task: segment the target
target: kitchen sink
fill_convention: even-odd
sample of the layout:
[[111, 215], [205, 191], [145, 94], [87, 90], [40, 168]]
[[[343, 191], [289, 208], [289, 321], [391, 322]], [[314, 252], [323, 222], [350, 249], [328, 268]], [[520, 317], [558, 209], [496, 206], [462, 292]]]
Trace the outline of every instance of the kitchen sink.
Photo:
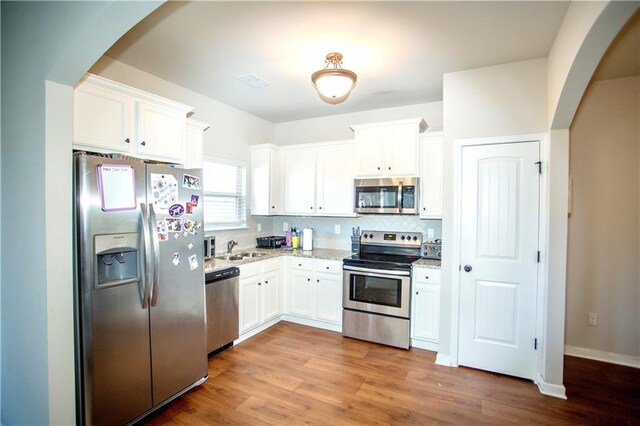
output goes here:
[[254, 252], [243, 252], [238, 254], [226, 255], [216, 256], [217, 259], [220, 259], [229, 261], [240, 260], [248, 258], [253, 258], [260, 257], [265, 255], [264, 253]]
[[254, 252], [250, 252], [246, 253], [242, 253], [241, 255], [246, 258], [252, 258], [264, 256], [264, 253]]
[[217, 256], [216, 258], [224, 260], [232, 261], [235, 260], [241, 260], [245, 257], [240, 254], [235, 254], [237, 255], [229, 255]]

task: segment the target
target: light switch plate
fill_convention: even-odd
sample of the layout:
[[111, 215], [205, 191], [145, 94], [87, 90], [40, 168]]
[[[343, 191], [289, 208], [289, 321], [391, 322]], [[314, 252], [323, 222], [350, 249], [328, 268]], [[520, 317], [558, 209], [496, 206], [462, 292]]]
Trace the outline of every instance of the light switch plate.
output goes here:
[[340, 234], [341, 232], [341, 226], [340, 224], [336, 224], [334, 229], [334, 233], [336, 234]]
[[285, 232], [289, 230], [289, 224], [287, 222], [283, 222], [283, 231]]
[[427, 231], [427, 238], [432, 239], [435, 237], [435, 233], [433, 228], [428, 228]]
[[257, 226], [257, 232], [261, 232], [262, 230], [262, 224], [258, 223]]

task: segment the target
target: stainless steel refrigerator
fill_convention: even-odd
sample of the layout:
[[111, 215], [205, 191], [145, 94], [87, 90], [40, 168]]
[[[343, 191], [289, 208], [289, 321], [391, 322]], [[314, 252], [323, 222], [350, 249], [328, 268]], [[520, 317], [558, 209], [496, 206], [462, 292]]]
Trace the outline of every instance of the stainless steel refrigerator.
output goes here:
[[76, 332], [78, 387], [78, 419], [80, 424], [127, 424], [207, 380], [207, 369], [203, 243], [203, 205], [200, 170], [185, 170], [164, 165], [148, 164], [134, 158], [76, 153], [74, 160], [76, 224]]

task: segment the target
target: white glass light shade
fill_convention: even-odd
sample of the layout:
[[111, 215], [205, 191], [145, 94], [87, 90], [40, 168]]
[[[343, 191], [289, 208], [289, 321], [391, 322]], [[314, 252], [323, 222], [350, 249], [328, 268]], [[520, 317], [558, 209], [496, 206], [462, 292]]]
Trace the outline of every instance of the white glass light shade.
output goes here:
[[351, 91], [355, 86], [357, 78], [356, 74], [351, 71], [342, 69], [326, 69], [315, 72], [312, 76], [312, 81], [321, 99], [326, 102], [333, 104], [340, 103], [347, 99]]

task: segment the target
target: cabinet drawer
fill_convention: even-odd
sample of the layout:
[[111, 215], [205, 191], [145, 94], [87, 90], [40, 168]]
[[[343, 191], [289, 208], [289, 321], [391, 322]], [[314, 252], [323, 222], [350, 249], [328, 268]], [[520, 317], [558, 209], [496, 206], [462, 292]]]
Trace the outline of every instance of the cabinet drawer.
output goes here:
[[441, 270], [437, 269], [429, 268], [413, 268], [413, 278], [414, 282], [418, 283], [439, 284], [441, 283]]
[[242, 265], [239, 265], [240, 273], [240, 280], [250, 277], [255, 276], [259, 276], [260, 274], [260, 269], [261, 265], [259, 264], [262, 262], [255, 262], [251, 263]]
[[317, 272], [338, 274], [342, 273], [342, 262], [335, 261], [329, 260], [319, 260], [318, 258], [315, 262]]
[[314, 259], [293, 257], [295, 258], [290, 258], [290, 266], [292, 270], [311, 270], [313, 269]]
[[275, 259], [270, 259], [258, 262], [262, 264], [262, 269], [263, 273], [275, 271], [278, 271], [280, 268], [280, 258], [273, 258]]

